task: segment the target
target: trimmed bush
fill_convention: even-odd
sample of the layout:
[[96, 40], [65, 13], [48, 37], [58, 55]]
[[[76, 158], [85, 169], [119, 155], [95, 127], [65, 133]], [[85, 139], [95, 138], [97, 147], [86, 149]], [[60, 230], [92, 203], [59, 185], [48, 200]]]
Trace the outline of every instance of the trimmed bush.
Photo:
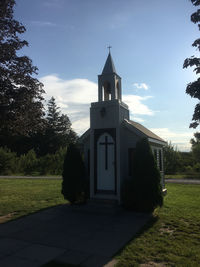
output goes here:
[[163, 198], [161, 182], [160, 173], [158, 169], [148, 141], [145, 137], [137, 142], [135, 155], [133, 165], [133, 177], [130, 179], [125, 181], [122, 187], [122, 202], [124, 207], [128, 209], [134, 210], [140, 212], [151, 212], [158, 206], [163, 206]]
[[85, 173], [85, 169], [83, 161], [79, 150], [75, 144], [70, 144], [67, 150], [67, 152], [64, 161], [63, 171], [62, 178], [63, 176], [62, 189], [62, 195], [63, 193], [65, 199], [70, 200], [71, 204], [85, 201], [87, 196], [87, 183]]

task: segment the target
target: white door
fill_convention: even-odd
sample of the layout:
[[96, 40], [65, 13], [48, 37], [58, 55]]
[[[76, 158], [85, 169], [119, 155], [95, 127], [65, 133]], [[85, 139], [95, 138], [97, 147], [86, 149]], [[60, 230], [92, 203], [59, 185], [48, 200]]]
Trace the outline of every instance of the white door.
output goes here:
[[115, 152], [115, 146], [113, 138], [107, 133], [103, 133], [99, 138], [97, 144], [97, 190], [109, 190], [114, 191], [115, 189], [115, 155], [114, 150]]

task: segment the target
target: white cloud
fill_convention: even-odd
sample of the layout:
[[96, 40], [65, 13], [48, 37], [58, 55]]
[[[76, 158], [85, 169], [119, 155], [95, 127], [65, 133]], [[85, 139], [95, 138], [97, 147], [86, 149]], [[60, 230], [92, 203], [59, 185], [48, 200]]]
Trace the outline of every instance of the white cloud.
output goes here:
[[47, 21], [31, 21], [31, 24], [36, 26], [40, 26], [55, 27], [56, 25], [57, 24]]
[[147, 96], [143, 97], [136, 95], [123, 95], [122, 99], [129, 107], [130, 111], [132, 115], [154, 115], [154, 111], [153, 111], [146, 106], [146, 105], [141, 102], [144, 101], [150, 98], [152, 98], [152, 96]]
[[98, 90], [97, 88], [97, 84], [86, 79], [81, 79], [65, 80], [61, 79], [55, 74], [51, 75], [45, 76], [39, 80], [44, 84], [44, 90], [47, 92], [45, 97], [48, 101], [53, 95], [56, 100], [57, 105], [61, 108], [62, 112], [68, 115], [72, 123], [72, 126], [77, 133], [81, 134], [89, 128], [89, 113], [90, 103], [97, 101], [97, 94]]
[[[39, 80], [44, 84], [44, 90], [47, 92], [45, 97], [48, 101], [53, 95], [55, 97], [57, 105], [61, 108], [62, 112], [68, 115], [72, 123], [72, 126], [77, 133], [81, 134], [89, 128], [89, 110], [91, 102], [96, 102], [98, 94], [98, 88], [97, 84], [86, 79], [80, 79], [64, 80], [59, 78], [57, 74], [47, 75], [43, 77]], [[123, 101], [129, 105], [130, 113], [136, 115], [152, 115], [155, 113], [151, 110], [144, 104], [142, 102], [152, 97], [150, 96], [142, 97], [134, 95], [123, 95]], [[134, 119], [141, 122], [143, 119], [135, 117]]]
[[190, 140], [193, 136], [193, 133], [191, 132], [179, 132], [171, 131], [170, 129], [166, 128], [152, 128], [150, 130], [165, 140], [172, 143], [176, 148], [177, 145], [178, 150], [183, 151], [190, 151], [191, 146], [190, 141]]
[[132, 85], [138, 89], [142, 89], [147, 90], [149, 89], [149, 86], [145, 83], [135, 83]]

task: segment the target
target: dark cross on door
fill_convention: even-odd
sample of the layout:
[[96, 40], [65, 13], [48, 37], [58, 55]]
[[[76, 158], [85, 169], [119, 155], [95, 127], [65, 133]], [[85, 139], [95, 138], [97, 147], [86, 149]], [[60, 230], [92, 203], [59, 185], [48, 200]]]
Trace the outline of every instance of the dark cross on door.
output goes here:
[[105, 136], [105, 142], [104, 143], [100, 143], [100, 145], [104, 145], [105, 147], [105, 168], [107, 171], [108, 167], [108, 145], [114, 145], [114, 143], [108, 142], [108, 136]]

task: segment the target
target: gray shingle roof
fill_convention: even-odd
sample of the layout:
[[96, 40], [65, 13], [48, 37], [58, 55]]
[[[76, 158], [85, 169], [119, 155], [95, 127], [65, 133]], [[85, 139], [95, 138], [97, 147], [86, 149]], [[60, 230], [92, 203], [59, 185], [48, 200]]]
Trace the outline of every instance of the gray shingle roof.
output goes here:
[[126, 123], [134, 127], [142, 133], [147, 137], [158, 140], [158, 141], [165, 142], [162, 138], [161, 138], [145, 127], [139, 123], [131, 120], [125, 120]]
[[116, 73], [116, 71], [113, 60], [110, 53], [109, 53], [105, 64], [103, 69], [102, 74], [105, 74]]

